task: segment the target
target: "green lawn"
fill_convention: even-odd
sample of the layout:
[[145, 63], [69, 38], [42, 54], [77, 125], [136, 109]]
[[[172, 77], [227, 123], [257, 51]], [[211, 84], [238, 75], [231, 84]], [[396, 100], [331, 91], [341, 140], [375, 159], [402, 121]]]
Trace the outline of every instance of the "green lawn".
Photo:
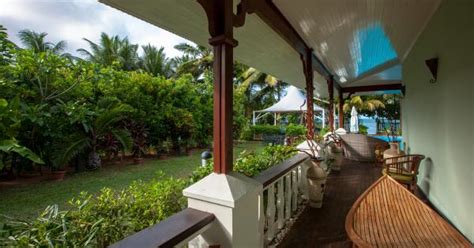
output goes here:
[[[23, 218], [29, 218], [35, 216], [48, 205], [57, 203], [61, 207], [65, 207], [68, 200], [76, 196], [82, 191], [86, 191], [90, 193], [98, 192], [102, 187], [109, 187], [117, 189], [126, 187], [136, 180], [152, 180], [160, 170], [168, 176], [177, 177], [187, 177], [201, 163], [200, 152], [196, 152], [190, 156], [172, 157], [165, 160], [149, 160], [140, 165], [112, 166], [108, 166], [98, 171], [83, 172], [68, 176], [63, 182], [45, 182], [23, 186], [19, 186], [8, 189], [4, 189], [0, 191], [1, 196], [0, 201], [0, 214], [5, 215]], [[246, 142], [234, 146], [234, 157], [244, 150], [259, 152], [265, 147], [259, 142]]]

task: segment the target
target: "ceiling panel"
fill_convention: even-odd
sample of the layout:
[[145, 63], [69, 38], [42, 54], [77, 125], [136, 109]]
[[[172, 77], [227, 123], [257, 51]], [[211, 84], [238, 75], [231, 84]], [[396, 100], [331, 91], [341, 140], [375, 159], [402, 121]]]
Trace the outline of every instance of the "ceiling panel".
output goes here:
[[[275, 4], [303, 38], [308, 45], [314, 49], [315, 53], [328, 68], [337, 76], [343, 87], [345, 82], [353, 85], [355, 80], [362, 85], [364, 77], [370, 77], [374, 74], [380, 74], [379, 70], [372, 73], [373, 69], [395, 61], [402, 61], [405, 57], [435, 11], [439, 4], [440, 0], [341, 0], [334, 1], [326, 0], [274, 0]], [[394, 71], [392, 70], [388, 81], [393, 81]], [[396, 80], [401, 81], [401, 71]], [[384, 79], [382, 74], [378, 79]]]

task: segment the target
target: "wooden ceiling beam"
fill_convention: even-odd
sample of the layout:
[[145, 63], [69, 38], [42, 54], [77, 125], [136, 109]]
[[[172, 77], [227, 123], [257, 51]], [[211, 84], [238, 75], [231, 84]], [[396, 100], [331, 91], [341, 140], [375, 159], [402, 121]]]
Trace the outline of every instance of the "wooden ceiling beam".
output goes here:
[[[301, 55], [306, 56], [306, 52], [312, 48], [308, 46], [291, 24], [271, 0], [242, 0], [239, 8], [246, 8], [245, 13], [254, 13], [261, 19]], [[313, 69], [327, 79], [334, 78], [334, 76], [314, 53], [312, 53], [312, 61]], [[338, 81], [334, 80], [334, 86], [339, 90], [341, 87]], [[238, 10], [241, 14], [242, 9]]]
[[380, 85], [361, 86], [345, 87], [341, 87], [342, 93], [348, 93], [353, 94], [359, 92], [371, 92], [375, 91], [394, 90], [398, 90], [402, 91], [403, 94], [404, 90], [404, 86], [401, 84], [378, 84]]

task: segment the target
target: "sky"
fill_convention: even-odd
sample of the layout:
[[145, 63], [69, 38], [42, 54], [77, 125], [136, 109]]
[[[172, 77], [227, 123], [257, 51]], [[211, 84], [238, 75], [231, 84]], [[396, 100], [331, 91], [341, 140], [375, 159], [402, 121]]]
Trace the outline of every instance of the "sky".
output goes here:
[[99, 39], [101, 32], [105, 32], [110, 35], [128, 36], [129, 40], [135, 44], [145, 45], [149, 43], [158, 47], [164, 46], [167, 57], [179, 56], [181, 53], [172, 47], [177, 44], [183, 42], [190, 42], [178, 36], [110, 7], [100, 3], [96, 0], [0, 0], [0, 24], [7, 28], [10, 40], [19, 45], [21, 44], [18, 38], [18, 31], [25, 29], [30, 29], [37, 32], [44, 32], [48, 33], [47, 40], [55, 43], [64, 39], [67, 43], [67, 52], [77, 55], [76, 49], [81, 48], [88, 48], [88, 43], [82, 39], [85, 38], [97, 43]]

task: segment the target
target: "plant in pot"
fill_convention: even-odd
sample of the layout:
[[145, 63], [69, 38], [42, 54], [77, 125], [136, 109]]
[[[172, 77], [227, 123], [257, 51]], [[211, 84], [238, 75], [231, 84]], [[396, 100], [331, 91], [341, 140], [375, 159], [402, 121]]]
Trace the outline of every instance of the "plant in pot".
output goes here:
[[52, 165], [50, 179], [54, 181], [61, 181], [64, 179], [66, 172], [67, 164], [63, 164], [62, 161], [54, 161]]
[[324, 158], [327, 165], [328, 170], [340, 171], [342, 165], [343, 159], [343, 153], [342, 149], [340, 145], [341, 141], [340, 137], [336, 134], [330, 133], [332, 134], [326, 135], [325, 140], [323, 147]]
[[139, 123], [133, 120], [130, 121], [125, 124], [128, 131], [129, 131], [132, 139], [133, 139], [132, 150], [133, 159], [135, 164], [141, 164], [143, 161], [143, 157], [148, 151], [147, 140], [149, 136], [149, 130], [143, 123]]
[[327, 171], [323, 168], [325, 161], [324, 154], [325, 156], [323, 144], [317, 142], [311, 138], [312, 139], [308, 139], [301, 144], [297, 146], [298, 150], [305, 153], [309, 155], [310, 161], [306, 163], [302, 170], [302, 176], [308, 180], [303, 180], [302, 187], [305, 191], [303, 195], [308, 199], [311, 207], [320, 208], [322, 204], [327, 176]]
[[132, 143], [130, 133], [125, 128], [116, 128], [116, 124], [120, 121], [126, 118], [126, 114], [131, 111], [129, 106], [121, 104], [109, 106], [103, 108], [97, 106], [95, 110], [90, 110], [87, 106], [74, 103], [69, 106], [64, 107], [70, 110], [71, 120], [72, 124], [76, 124], [76, 131], [62, 142], [55, 160], [60, 164], [66, 164], [78, 155], [84, 153], [88, 153], [86, 169], [96, 169], [101, 167], [102, 160], [99, 155], [99, 151], [104, 151], [107, 144], [107, 137], [111, 135], [118, 141], [123, 149], [128, 150]]
[[173, 144], [171, 140], [172, 139], [167, 138], [166, 140], [162, 142], [161, 146], [162, 154], [160, 156], [161, 159], [166, 159], [171, 153], [173, 149]]

